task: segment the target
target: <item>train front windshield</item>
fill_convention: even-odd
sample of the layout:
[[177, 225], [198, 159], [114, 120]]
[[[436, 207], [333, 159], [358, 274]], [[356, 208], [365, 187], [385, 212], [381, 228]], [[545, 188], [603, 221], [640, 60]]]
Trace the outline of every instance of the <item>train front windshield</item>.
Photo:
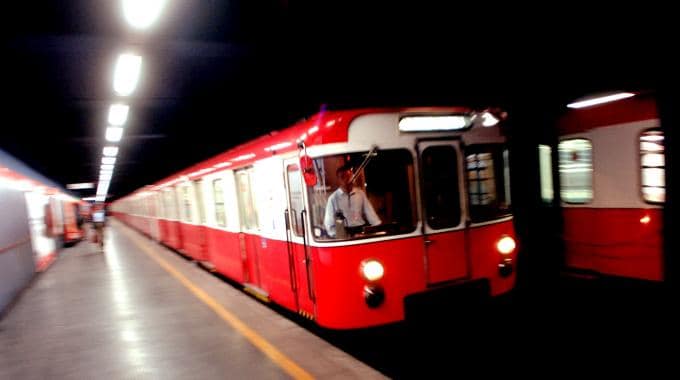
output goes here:
[[315, 186], [309, 188], [309, 194], [314, 239], [323, 241], [355, 239], [409, 233], [415, 230], [417, 218], [416, 214], [414, 181], [414, 167], [412, 154], [406, 149], [394, 149], [336, 155], [315, 159], [315, 164], [319, 180]]

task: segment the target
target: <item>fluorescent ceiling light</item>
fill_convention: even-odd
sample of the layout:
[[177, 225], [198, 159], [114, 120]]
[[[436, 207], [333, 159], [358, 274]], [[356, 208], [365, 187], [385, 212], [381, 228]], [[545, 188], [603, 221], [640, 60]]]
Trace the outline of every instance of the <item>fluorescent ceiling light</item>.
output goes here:
[[139, 79], [142, 61], [142, 56], [131, 54], [121, 54], [116, 63], [114, 74], [113, 86], [116, 93], [121, 96], [129, 96], [135, 89]]
[[121, 140], [123, 132], [123, 128], [121, 127], [107, 127], [105, 137], [107, 141], [112, 142], [117, 142]]
[[77, 190], [82, 189], [89, 189], [94, 188], [94, 183], [90, 182], [86, 182], [88, 183], [78, 183], [68, 184], [66, 185], [67, 189]]
[[129, 110], [129, 106], [122, 104], [114, 104], [110, 106], [108, 117], [108, 121], [110, 125], [117, 126], [122, 126], [126, 122], [128, 115]]
[[127, 21], [133, 28], [140, 29], [148, 28], [159, 16], [166, 2], [165, 0], [123, 0], [122, 3], [124, 16]]
[[104, 156], [115, 157], [118, 153], [119, 148], [115, 146], [107, 146], [103, 148], [103, 154]]

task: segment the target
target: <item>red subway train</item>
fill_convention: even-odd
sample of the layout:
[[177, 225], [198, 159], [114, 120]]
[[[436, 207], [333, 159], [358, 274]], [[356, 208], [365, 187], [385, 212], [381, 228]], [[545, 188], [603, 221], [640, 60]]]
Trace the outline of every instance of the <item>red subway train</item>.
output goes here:
[[503, 127], [503, 111], [446, 107], [436, 108], [366, 109], [321, 112], [293, 126], [245, 143], [113, 202], [110, 209], [116, 217], [152, 238], [214, 268], [219, 273], [243, 285], [248, 292], [310, 318], [323, 327], [341, 329], [370, 327], [404, 320], [407, 301], [443, 290], [467, 287], [490, 297], [505, 294], [514, 288], [517, 247], [511, 209], [509, 159]]
[[[665, 158], [664, 133], [661, 127], [654, 95], [642, 93], [620, 93], [596, 98], [601, 100], [576, 102], [571, 107], [558, 121], [559, 142], [556, 149], [559, 178], [559, 190], [563, 227], [562, 236], [566, 268], [578, 273], [657, 282], [664, 280], [663, 231], [663, 209], [666, 197], [665, 184]], [[541, 168], [544, 197], [551, 198], [549, 191], [551, 186], [549, 166], [551, 147], [541, 146]], [[603, 98], [607, 103], [599, 103]]]

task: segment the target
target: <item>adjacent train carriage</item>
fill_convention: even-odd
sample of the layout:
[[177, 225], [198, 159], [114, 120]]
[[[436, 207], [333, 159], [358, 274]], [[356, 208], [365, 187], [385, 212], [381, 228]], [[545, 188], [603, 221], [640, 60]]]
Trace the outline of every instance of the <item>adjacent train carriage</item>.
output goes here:
[[[622, 93], [571, 104], [571, 108], [559, 121], [558, 165], [563, 224], [563, 236], [566, 266], [577, 272], [641, 280], [662, 281], [664, 276], [662, 223], [665, 198], [665, 158], [664, 135], [660, 125], [655, 98], [650, 94]], [[542, 147], [545, 154], [551, 150], [547, 147]], [[549, 175], [547, 171], [543, 175], [544, 179]]]

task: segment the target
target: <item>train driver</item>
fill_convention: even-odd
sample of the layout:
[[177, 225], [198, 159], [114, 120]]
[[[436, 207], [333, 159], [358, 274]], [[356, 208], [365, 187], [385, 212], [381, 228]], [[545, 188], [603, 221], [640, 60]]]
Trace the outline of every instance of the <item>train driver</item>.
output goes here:
[[324, 220], [324, 224], [329, 237], [346, 238], [347, 234], [345, 227], [359, 227], [369, 224], [374, 226], [381, 224], [381, 220], [362, 189], [354, 186], [353, 173], [351, 166], [343, 165], [337, 169], [336, 174], [340, 183], [338, 189], [329, 196], [326, 206]]

